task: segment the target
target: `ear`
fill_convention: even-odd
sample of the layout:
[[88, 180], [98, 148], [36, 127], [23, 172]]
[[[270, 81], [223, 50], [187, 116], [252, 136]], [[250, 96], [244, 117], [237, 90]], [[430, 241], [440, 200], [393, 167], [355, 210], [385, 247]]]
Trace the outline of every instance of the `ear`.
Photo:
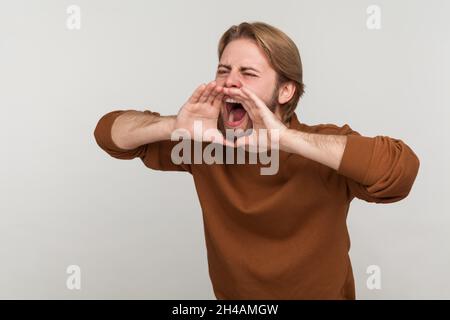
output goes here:
[[283, 104], [287, 103], [293, 96], [296, 90], [294, 82], [290, 81], [286, 81], [288, 82], [283, 83], [280, 87], [278, 95], [278, 103], [282, 105]]

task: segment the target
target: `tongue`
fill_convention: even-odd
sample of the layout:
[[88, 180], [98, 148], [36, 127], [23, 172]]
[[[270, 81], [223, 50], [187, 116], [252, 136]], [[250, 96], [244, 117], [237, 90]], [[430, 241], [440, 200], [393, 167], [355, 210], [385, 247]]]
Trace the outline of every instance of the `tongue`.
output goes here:
[[245, 115], [246, 112], [245, 109], [241, 108], [236, 108], [232, 110], [231, 109], [229, 121], [232, 122], [240, 121]]

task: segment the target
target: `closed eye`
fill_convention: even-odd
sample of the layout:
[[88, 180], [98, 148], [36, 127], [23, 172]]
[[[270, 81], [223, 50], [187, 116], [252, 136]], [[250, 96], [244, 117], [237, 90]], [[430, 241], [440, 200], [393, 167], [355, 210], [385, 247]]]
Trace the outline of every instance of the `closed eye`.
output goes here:
[[[218, 70], [217, 73], [219, 74], [223, 74], [229, 72], [225, 70]], [[244, 75], [253, 77], [257, 77], [257, 75], [249, 73], [244, 73]]]

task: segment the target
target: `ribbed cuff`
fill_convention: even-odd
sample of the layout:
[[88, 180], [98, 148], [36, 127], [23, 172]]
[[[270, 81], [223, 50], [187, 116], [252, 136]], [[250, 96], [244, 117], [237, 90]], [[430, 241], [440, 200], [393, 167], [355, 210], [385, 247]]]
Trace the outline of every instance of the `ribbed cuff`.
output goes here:
[[347, 141], [341, 162], [337, 172], [342, 175], [350, 178], [359, 183], [365, 184], [367, 176], [375, 145], [375, 138], [360, 136], [362, 135], [347, 135]]
[[94, 134], [97, 143], [100, 147], [106, 151], [128, 151], [123, 149], [122, 149], [117, 146], [112, 139], [111, 132], [112, 126], [117, 117], [126, 111], [124, 110], [118, 110], [107, 113], [103, 116], [99, 121], [95, 129]]

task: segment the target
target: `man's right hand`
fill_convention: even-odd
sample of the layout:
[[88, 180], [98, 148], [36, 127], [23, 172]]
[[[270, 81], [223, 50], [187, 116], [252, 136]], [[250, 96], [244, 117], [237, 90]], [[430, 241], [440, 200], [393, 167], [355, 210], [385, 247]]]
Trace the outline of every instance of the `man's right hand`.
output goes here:
[[[223, 87], [219, 86], [214, 81], [206, 85], [204, 84], [197, 88], [193, 94], [189, 99], [182, 107], [176, 116], [160, 116], [147, 111], [145, 112], [130, 110], [123, 112], [114, 122], [111, 129], [111, 137], [114, 143], [121, 149], [130, 150], [142, 145], [157, 141], [166, 140], [170, 140], [173, 132], [177, 129], [182, 129], [189, 134], [189, 139], [222, 144], [233, 147], [235, 143], [227, 141], [217, 127], [218, 120], [223, 97]], [[201, 125], [201, 130], [196, 130], [198, 135], [194, 135], [194, 126], [196, 122]]]
[[[208, 84], [203, 84], [197, 88], [187, 102], [182, 107], [178, 113], [174, 125], [174, 129], [185, 129], [190, 135], [191, 139], [198, 141], [213, 142], [232, 146], [234, 144], [226, 140], [218, 129], [217, 125], [224, 95], [223, 91], [223, 87], [217, 85], [215, 81], [213, 81]], [[197, 128], [195, 133], [194, 131], [194, 124], [197, 123]], [[201, 131], [199, 131], [199, 125], [201, 122]], [[206, 131], [207, 135], [204, 135]]]

